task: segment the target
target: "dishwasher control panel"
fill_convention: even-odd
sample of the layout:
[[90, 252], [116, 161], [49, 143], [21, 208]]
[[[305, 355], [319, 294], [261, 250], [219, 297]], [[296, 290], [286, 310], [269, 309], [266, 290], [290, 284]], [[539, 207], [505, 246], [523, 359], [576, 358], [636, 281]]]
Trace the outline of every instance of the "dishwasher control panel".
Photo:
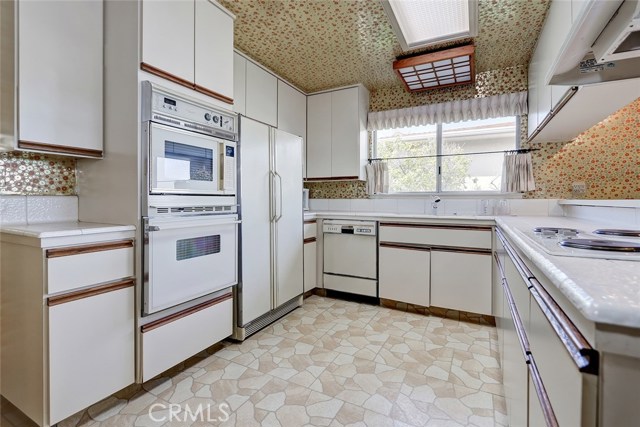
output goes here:
[[323, 232], [333, 234], [346, 234], [363, 235], [376, 236], [376, 221], [361, 221], [339, 220], [325, 220], [323, 223]]

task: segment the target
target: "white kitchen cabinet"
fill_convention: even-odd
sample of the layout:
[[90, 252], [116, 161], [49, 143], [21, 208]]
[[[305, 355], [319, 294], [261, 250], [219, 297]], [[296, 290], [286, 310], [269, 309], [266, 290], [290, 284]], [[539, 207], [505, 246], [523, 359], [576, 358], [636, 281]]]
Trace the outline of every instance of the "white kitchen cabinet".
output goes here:
[[306, 143], [306, 123], [307, 119], [306, 108], [306, 95], [279, 79], [277, 82], [278, 91], [277, 110], [278, 117], [277, 118], [278, 129], [299, 136], [303, 138], [303, 177], [306, 177]]
[[490, 254], [448, 250], [435, 249], [431, 250], [431, 305], [438, 307], [447, 308], [482, 314], [491, 315], [491, 268], [492, 264]]
[[[5, 233], [0, 235], [2, 257], [1, 282], [2, 361], [2, 395], [40, 426], [50, 426], [128, 386], [135, 382], [135, 282], [133, 278], [133, 226], [124, 229], [93, 234], [74, 234], [63, 237], [64, 230], [58, 230], [59, 235], [54, 237], [16, 236]], [[77, 282], [75, 270], [101, 269], [101, 273], [88, 276], [103, 281], [98, 283]], [[91, 261], [83, 266], [86, 254], [103, 258], [101, 263]], [[66, 258], [72, 260], [71, 264], [53, 263]], [[60, 268], [65, 266], [68, 273], [67, 282]]]
[[247, 60], [242, 56], [235, 52], [233, 53], [233, 62], [234, 78], [233, 82], [234, 86], [234, 100], [233, 111], [242, 115], [246, 115], [246, 68]]
[[233, 37], [234, 17], [216, 3], [209, 0], [195, 0], [195, 73], [194, 78], [196, 88], [205, 93], [212, 91], [212, 96], [219, 96], [226, 97], [229, 101], [234, 99], [234, 64]]
[[246, 68], [246, 102], [245, 106], [246, 116], [274, 127], [278, 127], [278, 86], [276, 77], [251, 61], [247, 61]]
[[135, 297], [134, 286], [125, 288], [81, 299], [74, 300], [49, 307], [49, 359], [50, 423], [58, 422], [132, 383], [135, 375], [133, 361], [135, 356], [134, 341], [134, 303]]
[[313, 238], [308, 239], [310, 240], [305, 239], [304, 246], [304, 293], [317, 287], [317, 241]]
[[317, 224], [316, 220], [305, 220], [303, 225], [304, 251], [304, 293], [317, 287]]
[[229, 104], [233, 103], [234, 89], [233, 79], [234, 75], [233, 64], [233, 23], [235, 16], [213, 0], [178, 0], [170, 1], [146, 0], [142, 3], [142, 12], [141, 69], [181, 85], [200, 92]]
[[141, 54], [142, 62], [192, 84], [195, 80], [195, 49], [194, 26], [195, 5], [194, 0], [161, 1], [145, 0], [142, 4], [142, 50]]
[[103, 157], [103, 1], [77, 2], [26, 1], [6, 0], [1, 2], [3, 19], [0, 25], [3, 111], [0, 124], [0, 145], [6, 149], [14, 149], [83, 157]]
[[430, 303], [430, 253], [429, 249], [382, 243], [379, 249], [379, 297], [396, 301], [428, 307]]
[[331, 92], [307, 96], [307, 137], [306, 150], [307, 178], [331, 177], [332, 141], [332, 104], [331, 102], [332, 96]]
[[307, 124], [307, 178], [321, 180], [329, 178], [334, 179], [364, 179], [364, 168], [368, 155], [368, 140], [366, 125], [369, 100], [369, 93], [363, 85], [310, 95], [308, 99]]

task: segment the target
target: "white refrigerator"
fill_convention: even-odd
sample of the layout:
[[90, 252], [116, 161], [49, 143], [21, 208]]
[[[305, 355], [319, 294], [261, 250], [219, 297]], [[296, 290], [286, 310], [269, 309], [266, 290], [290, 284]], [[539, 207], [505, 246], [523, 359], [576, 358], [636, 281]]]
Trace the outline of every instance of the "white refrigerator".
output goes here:
[[240, 125], [239, 164], [239, 193], [241, 223], [240, 232], [240, 275], [236, 295], [236, 325], [233, 338], [242, 340], [302, 304], [303, 282], [303, 212], [302, 207], [303, 155], [302, 138], [241, 116]]

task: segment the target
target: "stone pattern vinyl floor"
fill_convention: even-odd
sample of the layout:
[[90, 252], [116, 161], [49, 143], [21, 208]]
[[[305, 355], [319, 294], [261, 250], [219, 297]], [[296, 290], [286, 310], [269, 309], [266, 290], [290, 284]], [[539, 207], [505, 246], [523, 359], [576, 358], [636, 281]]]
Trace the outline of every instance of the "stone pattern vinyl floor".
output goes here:
[[[466, 426], [506, 426], [507, 422], [495, 327], [449, 319], [410, 313], [376, 306], [315, 296], [306, 299], [303, 306], [241, 343], [225, 342], [213, 354], [203, 353], [191, 359], [183, 368], [146, 383], [127, 399], [114, 396], [60, 423], [59, 427], [139, 427], [270, 426], [363, 426], [432, 426], [443, 427]], [[198, 414], [197, 408], [208, 408]]]

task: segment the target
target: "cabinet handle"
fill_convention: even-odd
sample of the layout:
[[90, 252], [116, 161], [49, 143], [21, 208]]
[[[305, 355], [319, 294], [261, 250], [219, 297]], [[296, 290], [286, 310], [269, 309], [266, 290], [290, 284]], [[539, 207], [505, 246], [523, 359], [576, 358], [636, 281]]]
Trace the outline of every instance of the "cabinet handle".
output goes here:
[[534, 283], [533, 287], [529, 290], [536, 303], [543, 313], [545, 317], [554, 330], [558, 338], [562, 343], [580, 372], [598, 375], [599, 369], [599, 354], [586, 340], [571, 321], [550, 296], [542, 287], [535, 278], [530, 282]]
[[384, 222], [379, 223], [380, 227], [384, 227], [416, 228], [439, 229], [469, 230], [478, 231], [491, 231], [493, 227], [489, 226], [483, 226], [461, 225], [454, 225], [422, 224], [406, 223]]
[[502, 286], [503, 284], [503, 289], [511, 315], [513, 319], [516, 332], [521, 349], [525, 358], [525, 360], [530, 352], [530, 348], [529, 344], [524, 327], [515, 302], [512, 295], [507, 281], [503, 279]]
[[549, 398], [534, 360], [533, 356], [530, 356], [528, 362], [528, 367], [533, 385], [538, 399], [542, 408], [543, 416], [547, 427], [559, 427], [559, 425]]
[[380, 242], [379, 246], [388, 248], [399, 249], [419, 251], [423, 251], [430, 252], [431, 250], [430, 246], [415, 244], [407, 244], [388, 242]]
[[304, 244], [316, 242], [317, 240], [317, 238], [315, 237], [309, 237], [311, 238], [307, 238], [303, 239], [303, 242]]
[[132, 248], [134, 244], [133, 240], [128, 239], [119, 241], [85, 245], [61, 248], [47, 249], [46, 252], [46, 258], [52, 258], [77, 255], [89, 253], [128, 248]]
[[199, 311], [200, 311], [227, 300], [232, 299], [233, 294], [230, 292], [210, 300], [186, 309], [149, 323], [140, 327], [141, 332], [145, 333], [175, 321]]
[[103, 151], [101, 150], [87, 149], [67, 146], [44, 143], [34, 141], [20, 140], [18, 142], [18, 147], [22, 149], [33, 150], [53, 153], [74, 155], [95, 158], [103, 158]]
[[496, 264], [500, 273], [500, 277], [502, 281], [505, 281], [506, 279], [506, 275], [504, 269], [504, 267], [501, 261], [497, 252], [494, 252], [494, 258], [496, 262]]
[[124, 279], [114, 282], [104, 284], [89, 288], [54, 296], [47, 298], [47, 306], [51, 307], [62, 304], [90, 297], [123, 289], [134, 286], [136, 280], [132, 279]]

